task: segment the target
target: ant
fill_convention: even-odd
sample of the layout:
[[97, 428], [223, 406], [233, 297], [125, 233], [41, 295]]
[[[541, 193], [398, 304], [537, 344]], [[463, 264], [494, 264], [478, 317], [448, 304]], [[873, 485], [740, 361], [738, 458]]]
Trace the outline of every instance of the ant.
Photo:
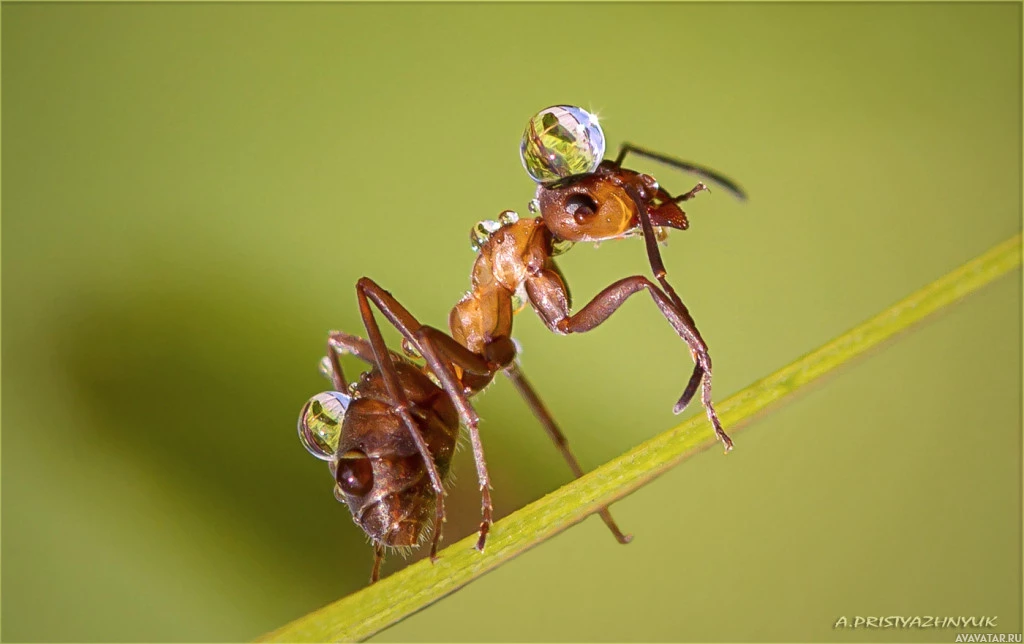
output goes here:
[[[444, 489], [461, 422], [470, 438], [481, 494], [482, 516], [475, 549], [483, 551], [492, 521], [489, 478], [478, 428], [479, 419], [469, 399], [487, 387], [499, 371], [507, 376], [541, 423], [577, 478], [584, 474], [561, 431], [522, 372], [511, 335], [513, 315], [530, 303], [548, 329], [557, 334], [584, 333], [606, 321], [631, 295], [645, 290], [690, 351], [695, 367], [673, 410], [678, 415], [701, 389], [701, 403], [727, 453], [734, 445], [720, 423], [711, 398], [711, 357], [690, 313], [668, 281], [658, 246], [667, 236], [666, 228], [685, 230], [690, 226], [680, 204], [709, 189], [701, 182], [688, 192], [674, 197], [652, 177], [622, 167], [627, 154], [645, 157], [710, 180], [742, 199], [746, 196], [737, 184], [713, 170], [624, 143], [616, 159], [604, 161], [605, 139], [597, 118], [579, 107], [562, 105], [545, 108], [529, 121], [521, 145], [522, 164], [538, 186], [529, 210], [539, 216], [523, 219], [505, 210], [496, 221], [482, 221], [471, 232], [471, 245], [478, 254], [471, 273], [471, 288], [449, 313], [449, 333], [422, 324], [387, 291], [366, 276], [356, 282], [357, 300], [368, 339], [331, 331], [322, 368], [335, 388], [308, 401], [299, 418], [299, 434], [308, 451], [329, 462], [336, 481], [335, 496], [349, 506], [355, 521], [374, 542], [375, 560], [370, 583], [378, 580], [385, 547], [413, 547], [428, 536], [424, 527], [433, 508], [431, 559], [436, 560], [444, 518]], [[597, 242], [636, 236], [644, 237], [648, 259], [658, 284], [639, 274], [616, 281], [573, 314], [566, 281], [553, 259], [577, 242]], [[423, 361], [422, 366], [387, 349], [371, 304], [402, 334], [405, 353]], [[371, 369], [349, 386], [341, 370], [339, 354], [349, 353], [370, 364]], [[606, 507], [599, 514], [620, 544], [632, 539], [619, 529]]]

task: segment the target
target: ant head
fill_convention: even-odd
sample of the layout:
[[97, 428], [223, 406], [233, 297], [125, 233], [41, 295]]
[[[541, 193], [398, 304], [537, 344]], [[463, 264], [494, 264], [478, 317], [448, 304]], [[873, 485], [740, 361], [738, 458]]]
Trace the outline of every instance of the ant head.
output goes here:
[[[343, 436], [331, 468], [336, 480], [335, 497], [348, 505], [354, 520], [374, 542], [394, 547], [409, 547], [418, 545], [432, 514], [436, 497], [427, 467], [401, 418], [396, 415], [389, 403], [367, 397], [355, 399], [348, 412], [352, 431]], [[413, 405], [425, 413], [415, 415], [420, 432], [428, 444], [439, 474], [443, 477], [448, 473], [458, 434], [458, 417], [447, 396], [438, 396], [430, 403]]]
[[[304, 407], [299, 419], [300, 440], [314, 456], [328, 461], [335, 481], [335, 497], [349, 507], [354, 520], [374, 542], [396, 547], [417, 546], [434, 506], [435, 495], [426, 466], [404, 423], [387, 402], [386, 389], [380, 370], [375, 369], [359, 378], [354, 397], [335, 391], [324, 392], [313, 397]], [[429, 445], [436, 466], [442, 477], [448, 472], [458, 433], [459, 424], [456, 410], [447, 396], [437, 396], [438, 389], [416, 366], [398, 361], [395, 366], [411, 405], [425, 413], [415, 415], [421, 433]]]
[[417, 453], [403, 456], [381, 454], [370, 448], [366, 451], [354, 447], [344, 452], [330, 463], [336, 480], [335, 495], [338, 500], [347, 504], [355, 521], [374, 542], [397, 547], [410, 547], [418, 544], [433, 507], [434, 493], [422, 459]]
[[569, 182], [561, 182], [553, 187], [539, 186], [537, 193], [537, 199], [545, 226], [559, 239], [575, 242], [595, 242], [624, 237], [639, 225], [637, 206], [624, 188], [602, 175], [590, 174]]
[[660, 201], [664, 194], [653, 177], [620, 168], [607, 161], [594, 173], [539, 186], [537, 192], [537, 202], [546, 227], [559, 239], [575, 242], [594, 242], [614, 239], [638, 234], [641, 227], [640, 208], [645, 208], [654, 227], [687, 230], [688, 224], [685, 214], [675, 203]]

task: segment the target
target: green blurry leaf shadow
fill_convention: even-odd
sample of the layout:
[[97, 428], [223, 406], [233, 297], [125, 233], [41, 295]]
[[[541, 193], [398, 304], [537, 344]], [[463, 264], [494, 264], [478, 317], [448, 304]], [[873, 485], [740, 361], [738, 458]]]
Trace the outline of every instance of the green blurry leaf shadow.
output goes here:
[[[346, 509], [333, 500], [327, 465], [308, 456], [296, 437], [295, 423], [299, 408], [308, 397], [329, 387], [315, 370], [327, 328], [312, 328], [295, 313], [305, 307], [280, 293], [258, 292], [244, 281], [221, 274], [216, 282], [197, 289], [178, 284], [152, 285], [129, 292], [90, 292], [64, 313], [65, 331], [53, 339], [56, 352], [94, 422], [88, 424], [97, 441], [157, 471], [184, 494], [205, 499], [204, 507], [217, 507], [247, 538], [260, 540], [312, 587], [327, 600], [365, 586], [372, 558], [366, 538], [352, 522]], [[450, 492], [446, 539], [449, 543], [476, 530], [480, 510], [476, 487], [462, 481], [475, 476], [469, 450], [462, 449], [455, 459], [460, 483]], [[499, 457], [490, 460], [495, 479], [533, 492], [532, 474], [543, 466], [523, 461], [521, 453], [512, 463]], [[501, 517], [531, 499], [507, 494], [498, 501], [496, 512]], [[392, 556], [386, 565], [392, 571], [427, 555], [422, 548], [405, 561]], [[336, 328], [362, 330], [353, 305], [352, 317], [337, 320]]]

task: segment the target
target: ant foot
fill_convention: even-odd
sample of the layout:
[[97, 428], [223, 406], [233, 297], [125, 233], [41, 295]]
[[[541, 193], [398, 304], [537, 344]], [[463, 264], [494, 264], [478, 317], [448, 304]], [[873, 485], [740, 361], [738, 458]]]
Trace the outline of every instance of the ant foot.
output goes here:
[[734, 447], [733, 442], [730, 437], [723, 432], [719, 437], [722, 441], [724, 445], [724, 453], [727, 454], [732, 451]]
[[475, 547], [476, 550], [480, 552], [484, 551], [486, 541], [490, 527], [490, 522], [486, 521], [480, 524], [479, 531], [479, 537]]

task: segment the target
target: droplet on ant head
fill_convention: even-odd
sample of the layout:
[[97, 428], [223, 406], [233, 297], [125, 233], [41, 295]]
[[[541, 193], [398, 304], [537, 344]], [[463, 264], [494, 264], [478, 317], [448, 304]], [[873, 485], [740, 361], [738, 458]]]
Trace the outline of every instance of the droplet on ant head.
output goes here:
[[597, 117], [578, 107], [566, 105], [545, 108], [530, 120], [525, 130], [521, 144], [521, 159], [528, 174], [538, 183], [546, 183], [569, 176], [593, 172], [602, 161], [605, 151], [605, 138]]
[[478, 252], [488, 240], [492, 234], [501, 228], [501, 224], [492, 220], [482, 220], [473, 227], [470, 232], [470, 237], [471, 247], [474, 252]]
[[647, 191], [652, 194], [657, 192], [659, 188], [659, 185], [657, 181], [653, 176], [645, 174], [641, 174], [639, 178], [643, 185], [646, 190]]
[[528, 209], [530, 213], [535, 214], [539, 213], [540, 209], [540, 203], [538, 199], [532, 199], [528, 204]]
[[519, 221], [519, 215], [515, 211], [509, 210], [505, 210], [499, 215], [498, 222], [501, 226], [506, 226], [511, 225]]
[[334, 391], [318, 393], [303, 406], [298, 423], [298, 433], [303, 446], [314, 456], [322, 460], [331, 460], [339, 442], [344, 415], [351, 399], [348, 395]]

